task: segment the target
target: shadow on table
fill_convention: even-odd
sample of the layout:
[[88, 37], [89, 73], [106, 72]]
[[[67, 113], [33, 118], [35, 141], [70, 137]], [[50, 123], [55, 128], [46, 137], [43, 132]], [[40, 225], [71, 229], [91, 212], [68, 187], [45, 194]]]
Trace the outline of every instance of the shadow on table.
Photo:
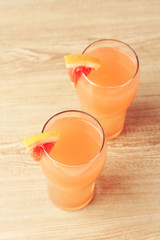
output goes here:
[[106, 200], [106, 196], [110, 196], [115, 194], [116, 193], [120, 191], [120, 189], [124, 188], [124, 184], [122, 183], [125, 181], [125, 177], [121, 177], [117, 175], [111, 176], [102, 176], [104, 175], [100, 176], [96, 182], [96, 188], [94, 201], [98, 200], [99, 201], [104, 200], [102, 201]]
[[135, 176], [131, 175], [118, 175], [118, 169], [117, 171], [117, 175], [101, 176], [100, 176], [96, 182], [96, 188], [95, 195], [92, 202], [95, 205], [102, 205], [106, 206], [107, 210], [112, 205], [116, 203], [117, 204], [124, 204], [127, 202], [135, 202], [140, 201], [141, 197], [145, 195], [145, 191], [143, 194], [139, 194], [136, 189], [136, 185]]
[[143, 131], [147, 128], [149, 132], [151, 126], [155, 126], [160, 120], [160, 96], [156, 95], [158, 96], [154, 96], [150, 97], [145, 96], [143, 101], [139, 103], [140, 102], [133, 103], [127, 112], [125, 124], [123, 132], [122, 131], [121, 136], [123, 136], [127, 135], [128, 132], [136, 131], [138, 129]]

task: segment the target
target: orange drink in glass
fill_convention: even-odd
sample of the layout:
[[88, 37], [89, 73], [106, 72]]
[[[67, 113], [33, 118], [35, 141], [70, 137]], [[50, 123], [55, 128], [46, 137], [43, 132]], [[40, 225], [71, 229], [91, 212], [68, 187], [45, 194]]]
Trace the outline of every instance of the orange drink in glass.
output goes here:
[[48, 191], [50, 198], [55, 205], [65, 210], [76, 210], [84, 207], [90, 202], [94, 194], [95, 181], [100, 174], [104, 166], [107, 157], [105, 137], [102, 127], [96, 119], [90, 115], [81, 111], [71, 110], [58, 113], [49, 119], [44, 126], [42, 132], [56, 132], [60, 135], [59, 139], [49, 154], [44, 150], [44, 154], [40, 162], [42, 170], [46, 177], [48, 186]]
[[134, 50], [128, 45], [120, 41], [116, 40], [111, 40], [100, 40], [93, 43], [86, 48], [83, 53], [91, 56], [96, 58], [100, 60], [101, 66], [97, 69], [99, 70], [91, 71], [87, 77], [83, 72], [77, 83], [75, 88], [80, 101], [82, 109], [87, 112], [94, 116], [101, 124], [104, 130], [106, 136], [108, 140], [117, 137], [123, 129], [126, 115], [126, 111], [131, 104], [137, 92], [139, 84], [139, 61], [137, 56]]

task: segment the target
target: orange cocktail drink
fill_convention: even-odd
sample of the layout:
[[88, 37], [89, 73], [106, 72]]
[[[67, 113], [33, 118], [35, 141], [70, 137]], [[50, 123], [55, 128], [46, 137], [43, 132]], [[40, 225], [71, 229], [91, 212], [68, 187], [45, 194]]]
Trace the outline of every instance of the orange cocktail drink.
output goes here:
[[49, 154], [44, 149], [44, 154], [40, 162], [41, 168], [47, 179], [49, 195], [54, 204], [63, 209], [68, 210], [77, 210], [87, 205], [91, 200], [94, 193], [95, 181], [100, 174], [104, 166], [106, 159], [106, 149], [105, 136], [102, 128], [98, 121], [89, 114], [79, 111], [64, 111], [50, 118], [45, 125], [42, 132], [56, 132], [60, 135], [59, 139]]
[[91, 71], [89, 75], [82, 74], [76, 85], [76, 90], [81, 103], [82, 109], [87, 112], [94, 116], [101, 124], [104, 130], [107, 139], [111, 139], [119, 135], [122, 130], [123, 130], [127, 108], [129, 107], [133, 100], [136, 94], [139, 84], [139, 63], [138, 58], [136, 54], [133, 49], [126, 44], [122, 42], [115, 40], [101, 40], [93, 43], [86, 48], [83, 53], [91, 56], [95, 57], [100, 60], [101, 66], [96, 71]]

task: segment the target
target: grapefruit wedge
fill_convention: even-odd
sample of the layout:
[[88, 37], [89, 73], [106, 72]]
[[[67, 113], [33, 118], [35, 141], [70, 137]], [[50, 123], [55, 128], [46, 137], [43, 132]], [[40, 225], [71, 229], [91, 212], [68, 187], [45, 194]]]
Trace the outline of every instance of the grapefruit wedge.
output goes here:
[[93, 70], [97, 70], [100, 66], [100, 61], [96, 58], [88, 55], [80, 54], [78, 55], [68, 55], [64, 56], [67, 69], [68, 69], [68, 73], [71, 81], [72, 82], [76, 85], [82, 74], [83, 72], [86, 76]]
[[35, 161], [40, 161], [43, 155], [44, 151], [44, 149], [47, 153], [51, 153], [50, 152], [59, 138], [59, 134], [58, 134], [55, 132], [44, 132], [46, 133], [41, 133], [27, 138], [23, 140], [24, 146], [29, 150], [31, 155]]

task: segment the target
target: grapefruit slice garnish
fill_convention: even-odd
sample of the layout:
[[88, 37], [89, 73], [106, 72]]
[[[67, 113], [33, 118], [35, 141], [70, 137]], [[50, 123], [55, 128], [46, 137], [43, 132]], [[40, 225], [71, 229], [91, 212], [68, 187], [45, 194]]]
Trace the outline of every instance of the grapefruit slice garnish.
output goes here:
[[50, 153], [55, 144], [58, 140], [60, 135], [55, 132], [45, 132], [27, 138], [23, 140], [23, 142], [26, 148], [29, 149], [31, 155], [34, 159], [36, 161], [40, 161], [43, 155], [44, 151], [44, 148], [47, 153]]
[[78, 55], [68, 55], [64, 56], [67, 69], [68, 69], [68, 73], [72, 82], [75, 83], [75, 87], [77, 83], [83, 72], [86, 76], [92, 71], [90, 70], [96, 70], [100, 67], [100, 63], [99, 59], [96, 58], [88, 55], [80, 54]]

